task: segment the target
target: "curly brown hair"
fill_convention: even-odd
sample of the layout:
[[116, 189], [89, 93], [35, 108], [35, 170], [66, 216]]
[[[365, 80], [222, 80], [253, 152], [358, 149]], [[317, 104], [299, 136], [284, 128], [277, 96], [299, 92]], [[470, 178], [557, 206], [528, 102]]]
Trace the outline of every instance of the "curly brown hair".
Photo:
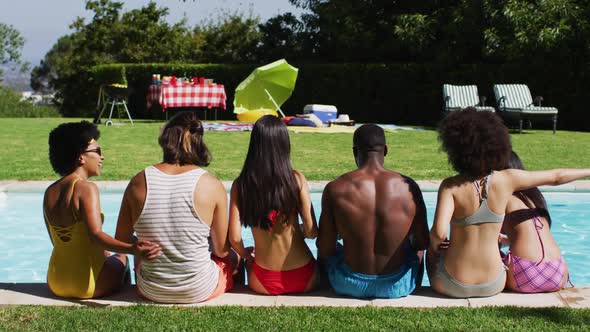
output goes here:
[[49, 147], [49, 156], [50, 162], [54, 171], [62, 176], [65, 176], [75, 171], [78, 166], [78, 158], [88, 147], [92, 139], [97, 140], [100, 138], [100, 132], [95, 124], [85, 121], [71, 123], [62, 123], [50, 132], [48, 141]]
[[438, 138], [442, 145], [441, 149], [447, 153], [449, 162], [457, 173], [478, 177], [484, 176], [492, 171], [505, 169], [510, 160], [511, 152], [511, 143], [508, 129], [499, 116], [492, 112], [478, 111], [471, 107], [463, 110], [453, 112], [441, 121], [438, 130]]

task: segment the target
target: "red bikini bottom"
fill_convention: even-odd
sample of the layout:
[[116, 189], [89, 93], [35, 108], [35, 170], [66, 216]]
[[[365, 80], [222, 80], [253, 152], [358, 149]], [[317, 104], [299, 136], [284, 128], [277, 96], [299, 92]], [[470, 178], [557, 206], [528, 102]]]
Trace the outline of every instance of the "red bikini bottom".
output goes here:
[[305, 291], [313, 275], [315, 268], [315, 260], [313, 259], [308, 263], [300, 268], [284, 271], [274, 271], [265, 269], [261, 267], [254, 262], [252, 266], [253, 271], [256, 277], [265, 289], [270, 295], [277, 295], [291, 293], [301, 293]]

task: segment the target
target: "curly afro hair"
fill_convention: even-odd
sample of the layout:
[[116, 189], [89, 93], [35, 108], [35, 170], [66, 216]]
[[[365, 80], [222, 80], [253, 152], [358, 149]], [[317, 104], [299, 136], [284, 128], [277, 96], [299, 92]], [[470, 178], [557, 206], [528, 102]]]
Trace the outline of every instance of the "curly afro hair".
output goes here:
[[511, 152], [511, 143], [508, 129], [499, 116], [492, 112], [482, 111], [477, 111], [473, 108], [468, 108], [453, 112], [443, 119], [439, 126], [438, 133], [438, 138], [442, 145], [441, 149], [447, 153], [449, 162], [457, 173], [478, 177], [484, 176], [492, 171], [505, 169], [510, 160]]
[[62, 176], [72, 173], [78, 166], [77, 159], [88, 147], [92, 139], [98, 140], [101, 135], [96, 125], [86, 121], [72, 123], [63, 123], [51, 131], [49, 135], [49, 156], [50, 162], [54, 171]]

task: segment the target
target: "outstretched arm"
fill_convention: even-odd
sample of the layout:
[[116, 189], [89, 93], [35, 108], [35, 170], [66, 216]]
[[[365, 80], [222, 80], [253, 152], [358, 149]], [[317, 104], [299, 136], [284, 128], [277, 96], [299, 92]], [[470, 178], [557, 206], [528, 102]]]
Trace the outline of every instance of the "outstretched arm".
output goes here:
[[527, 171], [516, 169], [508, 169], [501, 172], [509, 178], [507, 182], [511, 184], [513, 192], [527, 189], [543, 185], [550, 185], [552, 186], [564, 184], [581, 178], [590, 177], [590, 169], [557, 169], [541, 171]]

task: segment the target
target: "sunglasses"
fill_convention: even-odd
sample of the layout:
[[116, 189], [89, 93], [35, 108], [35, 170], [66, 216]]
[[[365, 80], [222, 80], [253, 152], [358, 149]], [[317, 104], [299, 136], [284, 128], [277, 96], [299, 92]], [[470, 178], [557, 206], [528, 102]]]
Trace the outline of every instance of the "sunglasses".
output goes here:
[[83, 153], [92, 152], [94, 152], [101, 156], [102, 156], [102, 152], [100, 147], [98, 147], [95, 149], [87, 150], [83, 151]]

